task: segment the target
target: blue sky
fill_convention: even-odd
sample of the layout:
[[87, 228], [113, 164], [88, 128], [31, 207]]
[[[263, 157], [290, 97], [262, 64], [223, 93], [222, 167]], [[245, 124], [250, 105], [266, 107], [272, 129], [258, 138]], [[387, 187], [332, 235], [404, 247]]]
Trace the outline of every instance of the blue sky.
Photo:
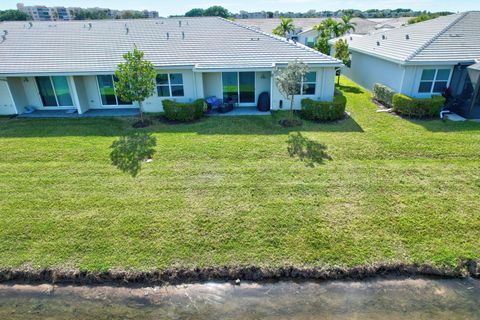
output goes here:
[[[131, 1], [107, 0], [22, 0], [27, 5], [41, 4], [49, 6], [103, 7], [115, 9], [146, 9], [159, 11], [161, 16], [166, 16], [174, 14], [183, 14], [191, 8], [196, 7], [204, 8], [213, 5], [221, 5], [233, 12], [237, 12], [241, 10], [250, 11], [259, 11], [264, 10], [277, 11], [292, 11], [296, 12], [305, 11], [312, 9], [319, 11], [324, 10], [335, 10], [345, 8], [367, 9], [376, 8], [380, 9], [389, 8], [409, 8], [421, 10], [438, 11], [451, 11], [456, 12], [470, 10], [480, 10], [480, 0], [219, 0], [215, 2], [204, 0], [139, 0]], [[8, 9], [16, 7], [17, 0], [0, 0], [0, 9]]]

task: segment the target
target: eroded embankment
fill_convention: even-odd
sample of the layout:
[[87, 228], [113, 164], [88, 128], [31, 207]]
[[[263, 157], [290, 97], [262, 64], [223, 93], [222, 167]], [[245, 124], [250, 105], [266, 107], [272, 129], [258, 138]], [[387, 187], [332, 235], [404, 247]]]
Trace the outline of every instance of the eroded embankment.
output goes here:
[[462, 261], [458, 266], [453, 268], [422, 265], [395, 264], [387, 265], [365, 266], [350, 268], [304, 268], [292, 267], [270, 268], [261, 268], [253, 266], [245, 267], [222, 267], [161, 270], [155, 270], [146, 272], [122, 271], [91, 272], [72, 269], [36, 269], [30, 268], [10, 269], [6, 268], [0, 269], [0, 282], [56, 283], [61, 284], [126, 284], [172, 284], [202, 282], [213, 280], [233, 280], [238, 279], [250, 281], [287, 280], [341, 280], [346, 279], [359, 280], [379, 276], [432, 276], [454, 278], [472, 277], [480, 279], [480, 261]]

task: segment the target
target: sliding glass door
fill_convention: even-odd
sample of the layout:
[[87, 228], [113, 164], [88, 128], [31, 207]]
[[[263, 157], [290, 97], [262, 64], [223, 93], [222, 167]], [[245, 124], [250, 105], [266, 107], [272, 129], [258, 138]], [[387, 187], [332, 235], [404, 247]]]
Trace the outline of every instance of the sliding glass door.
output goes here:
[[36, 77], [36, 81], [40, 96], [44, 107], [73, 107], [73, 101], [70, 92], [70, 88], [66, 77], [62, 76], [42, 76], [40, 77]]
[[114, 76], [110, 75], [98, 75], [97, 77], [98, 83], [102, 104], [104, 106], [132, 105], [132, 102], [128, 101], [124, 101], [116, 94], [114, 84]]
[[239, 75], [239, 85], [240, 103], [255, 103], [255, 72], [240, 72]]
[[233, 100], [241, 104], [251, 104], [255, 103], [255, 72], [223, 72], [222, 74], [223, 96], [224, 100]]

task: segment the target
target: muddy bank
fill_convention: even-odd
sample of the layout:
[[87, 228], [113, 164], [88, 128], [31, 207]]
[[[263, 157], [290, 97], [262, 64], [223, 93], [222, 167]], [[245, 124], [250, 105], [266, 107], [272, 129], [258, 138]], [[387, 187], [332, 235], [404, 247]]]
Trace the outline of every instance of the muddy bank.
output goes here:
[[470, 278], [458, 279], [436, 279], [415, 277], [404, 279], [371, 279], [359, 281], [308, 281], [242, 282], [240, 286], [223, 282], [211, 282], [191, 284], [158, 286], [116, 286], [102, 285], [88, 286], [45, 284], [0, 284], [0, 319], [58, 320], [107, 319], [203, 319], [236, 319], [243, 320], [266, 319], [282, 319], [301, 320], [324, 319], [347, 320], [351, 319], [392, 320], [431, 319], [439, 320], [462, 319], [479, 319], [478, 307], [480, 303], [480, 280]]
[[409, 276], [431, 276], [453, 278], [462, 278], [467, 277], [480, 278], [480, 261], [464, 261], [454, 268], [439, 268], [426, 265], [414, 265], [398, 264], [358, 267], [346, 269], [342, 268], [305, 268], [289, 267], [275, 268], [243, 267], [229, 267], [207, 268], [156, 270], [145, 272], [123, 271], [91, 272], [72, 269], [35, 269], [31, 268], [15, 269], [0, 269], [0, 282], [54, 283], [63, 284], [77, 284], [81, 285], [90, 284], [151, 284], [155, 285], [204, 282], [214, 280], [226, 281], [239, 279], [250, 281], [287, 280], [360, 280], [380, 276], [404, 277]]

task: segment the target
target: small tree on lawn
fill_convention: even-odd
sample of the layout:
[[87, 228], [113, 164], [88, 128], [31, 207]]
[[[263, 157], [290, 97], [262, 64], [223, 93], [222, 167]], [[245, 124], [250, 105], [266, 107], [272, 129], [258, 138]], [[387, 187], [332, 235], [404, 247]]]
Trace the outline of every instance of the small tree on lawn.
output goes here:
[[280, 92], [286, 99], [290, 101], [290, 120], [294, 119], [293, 118], [293, 107], [295, 94], [296, 95], [300, 94], [302, 81], [308, 72], [308, 66], [302, 62], [297, 61], [293, 62], [290, 62], [286, 68], [281, 69], [277, 69], [274, 77], [276, 85]]
[[155, 86], [155, 81], [157, 73], [153, 64], [149, 61], [144, 59], [144, 52], [143, 52], [135, 47], [133, 52], [129, 52], [124, 55], [125, 62], [118, 65], [115, 75], [116, 78], [115, 85], [116, 94], [123, 100], [128, 101], [137, 102], [139, 106], [141, 122], [144, 126], [143, 105], [145, 99], [155, 94], [156, 84]]
[[[349, 48], [347, 40], [343, 39], [341, 39], [336, 42], [334, 47], [335, 51], [334, 57], [342, 61], [345, 66], [350, 67], [351, 63], [350, 53], [349, 52]], [[340, 68], [338, 71], [338, 85], [340, 81]]]

